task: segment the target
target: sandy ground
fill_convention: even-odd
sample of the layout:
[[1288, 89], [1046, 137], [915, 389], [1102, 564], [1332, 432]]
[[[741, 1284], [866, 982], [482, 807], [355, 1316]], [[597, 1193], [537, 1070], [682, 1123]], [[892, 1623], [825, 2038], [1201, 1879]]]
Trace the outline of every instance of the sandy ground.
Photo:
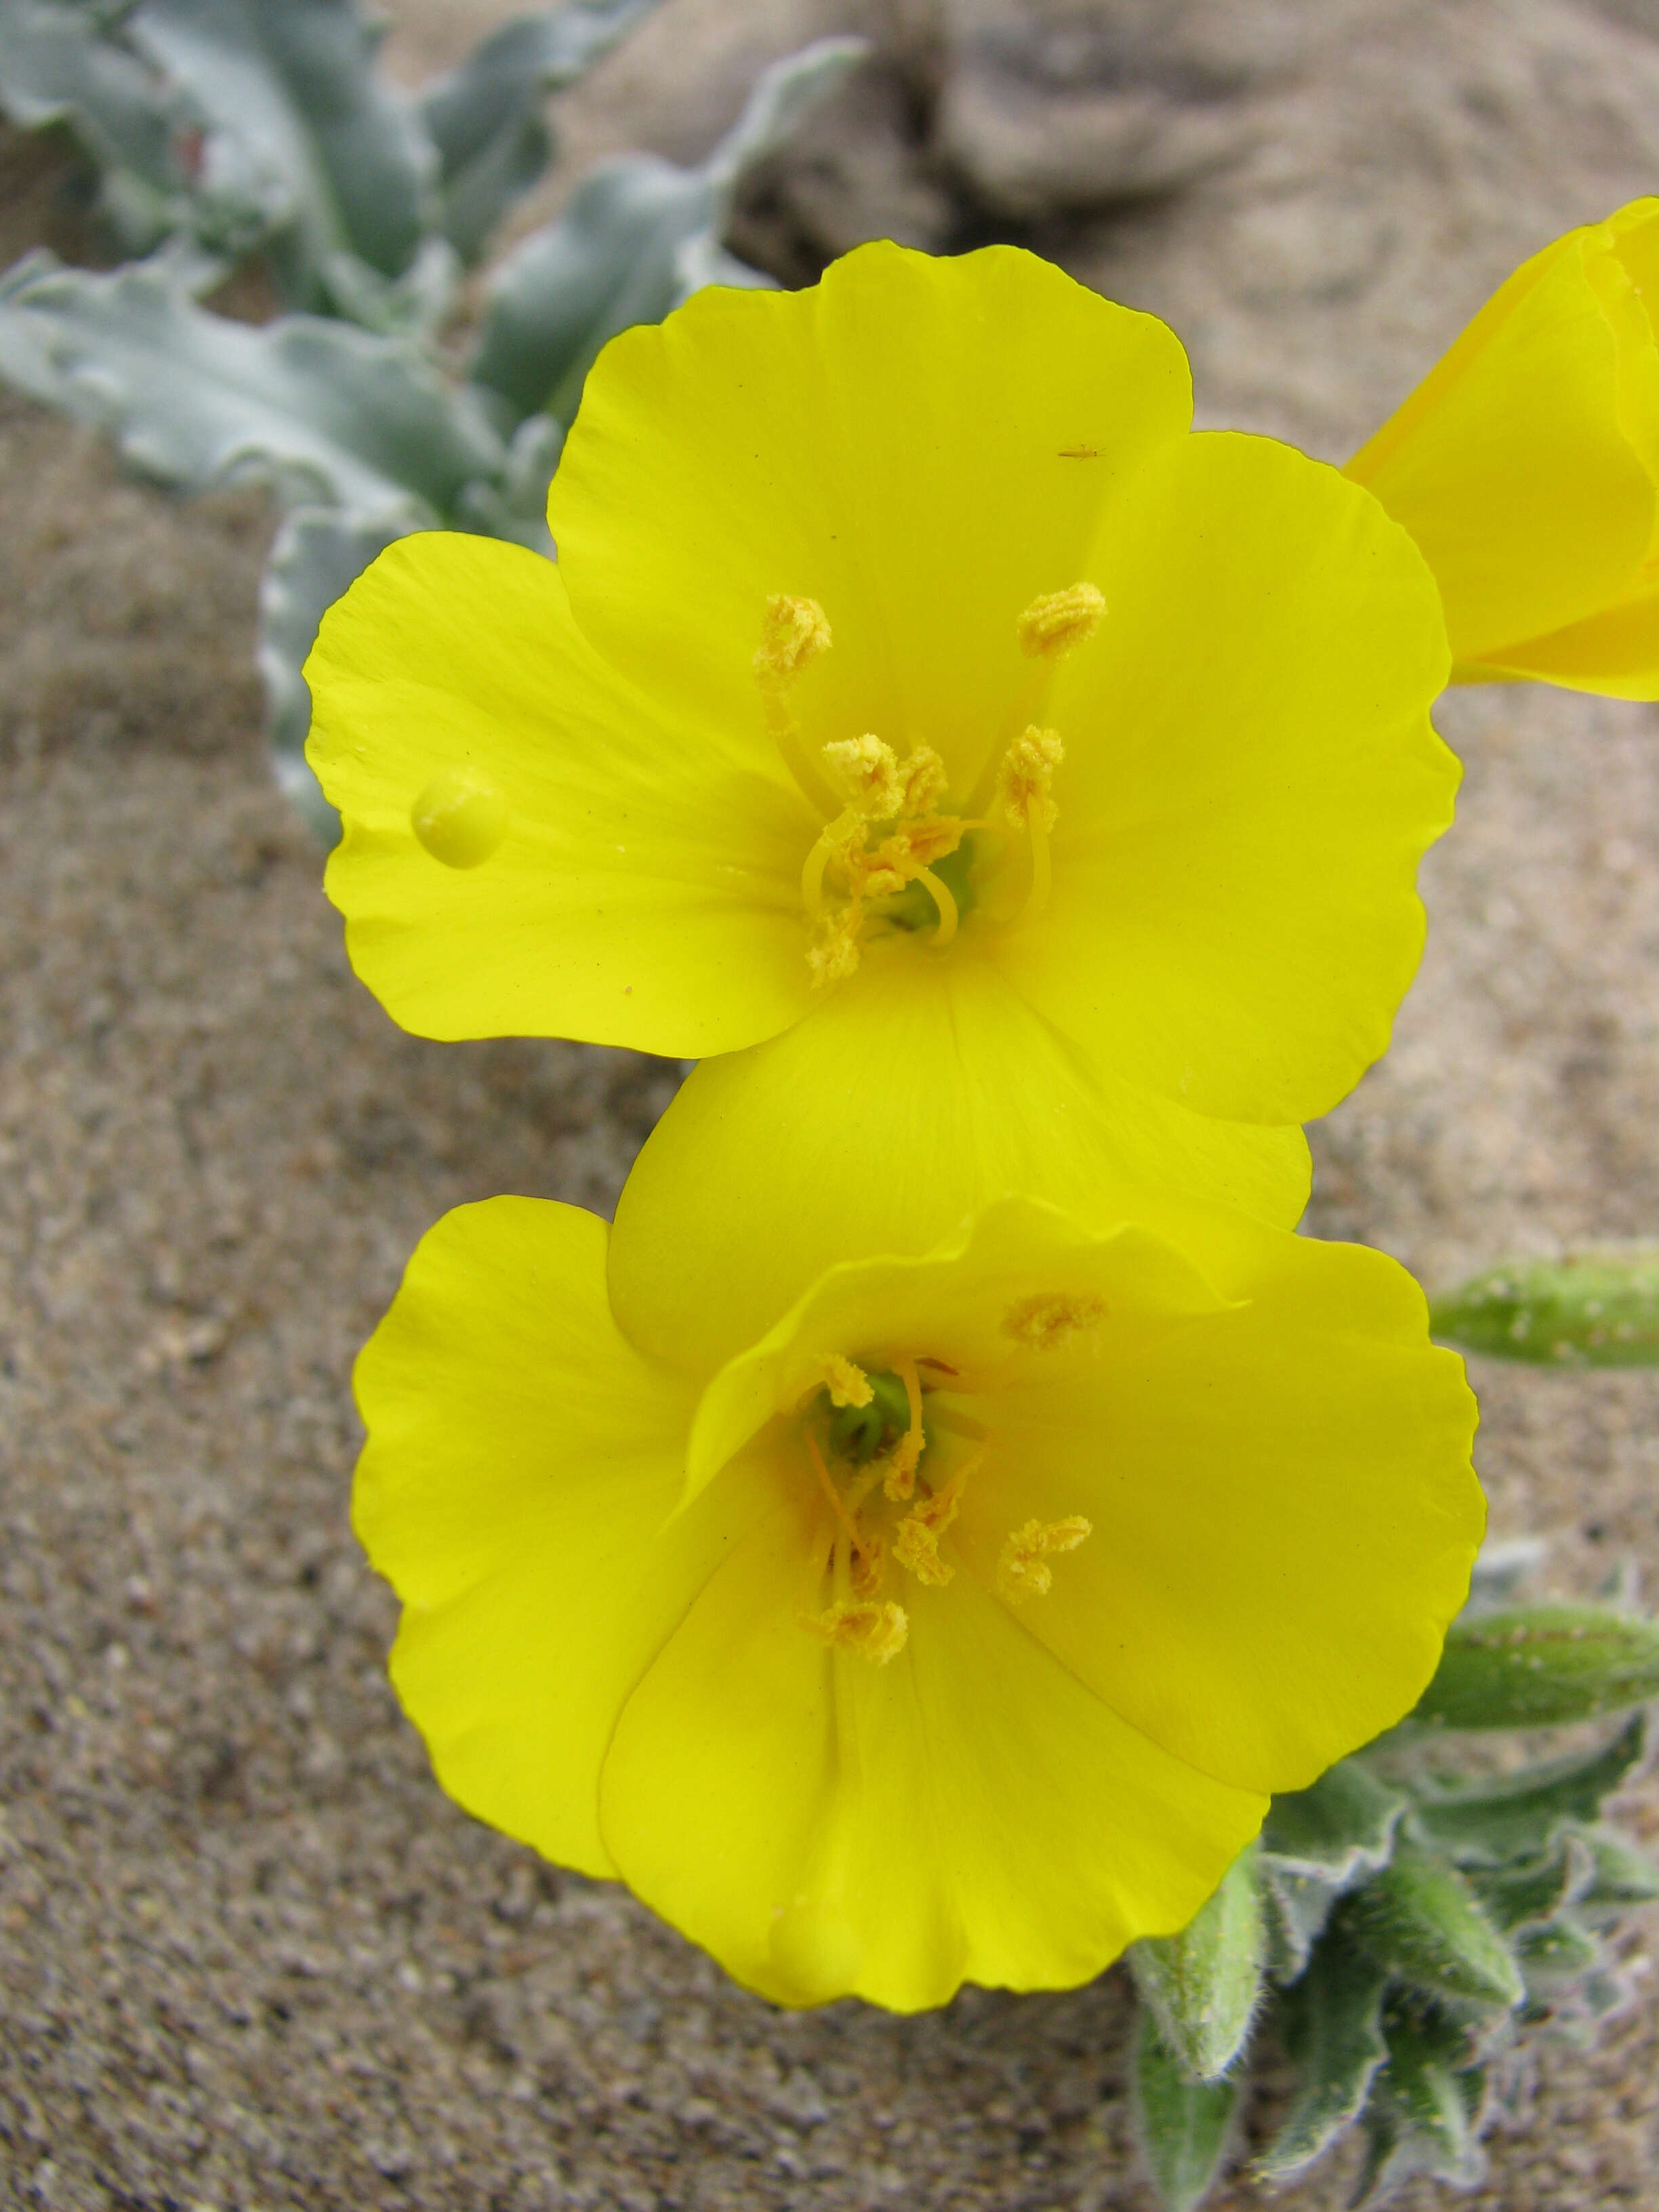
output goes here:
[[[970, 1992], [939, 2014], [896, 2021], [854, 2005], [787, 2016], [744, 1994], [623, 1893], [561, 1875], [467, 1820], [439, 1795], [383, 1677], [393, 1608], [349, 1534], [349, 1364], [421, 1231], [446, 1206], [505, 1188], [608, 1206], [670, 1084], [653, 1062], [549, 1043], [441, 1047], [403, 1037], [349, 975], [313, 848], [270, 786], [248, 656], [267, 513], [253, 494], [179, 507], [118, 476], [96, 440], [0, 401], [0, 1440], [5, 1602], [0, 1645], [0, 2203], [142, 2212], [679, 2207], [1146, 2209], [1126, 2122], [1120, 1984], [1028, 1999]], [[1185, 69], [1146, 71], [1177, 102], [1204, 54], [1237, 50], [1226, 155], [1175, 152], [1176, 185], [1123, 186], [1083, 211], [1030, 179], [1060, 124], [1096, 145], [1108, 110], [1043, 118], [1018, 40], [1061, 10], [946, 9], [925, 113], [884, 146], [871, 114], [773, 191], [799, 252], [860, 221], [861, 185], [1043, 243], [1103, 287], [1170, 313], [1193, 345], [1206, 419], [1244, 421], [1340, 454], [1522, 252], [1659, 176], [1659, 46], [1639, 7], [1344, 5], [1170, 9]], [[1437, 1283], [1511, 1252], [1658, 1229], [1659, 714], [1538, 692], [1461, 695], [1440, 718], [1468, 769], [1460, 823], [1427, 866], [1431, 948], [1389, 1059], [1317, 1134], [1316, 1229], [1377, 1243]], [[1480, 1460], [1498, 1528], [1549, 1535], [1557, 1587], [1590, 1590], [1627, 1562], [1658, 1568], [1659, 1381], [1485, 1368]], [[1526, 2125], [1496, 2142], [1483, 2212], [1659, 2204], [1659, 2012], [1650, 2002], [1587, 2060], [1552, 2055]], [[848, 10], [671, 0], [647, 31], [572, 100], [568, 143], [591, 156], [631, 136], [689, 155], [724, 124], [757, 62]], [[0, 258], [62, 226], [39, 159], [0, 149]], [[453, 53], [484, 8], [400, 7], [392, 58], [411, 75]], [[1303, 2212], [1343, 2202], [1342, 2160], [1277, 2202]]]

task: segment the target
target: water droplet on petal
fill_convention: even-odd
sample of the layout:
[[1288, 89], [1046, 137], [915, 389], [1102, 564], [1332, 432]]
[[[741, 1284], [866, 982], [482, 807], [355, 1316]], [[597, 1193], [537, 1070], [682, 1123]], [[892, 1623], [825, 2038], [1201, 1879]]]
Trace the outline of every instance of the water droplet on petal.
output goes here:
[[424, 787], [411, 810], [411, 826], [419, 842], [436, 860], [456, 870], [475, 867], [489, 859], [500, 845], [507, 830], [507, 811], [504, 797], [487, 778], [471, 767], [460, 766], [441, 769]]

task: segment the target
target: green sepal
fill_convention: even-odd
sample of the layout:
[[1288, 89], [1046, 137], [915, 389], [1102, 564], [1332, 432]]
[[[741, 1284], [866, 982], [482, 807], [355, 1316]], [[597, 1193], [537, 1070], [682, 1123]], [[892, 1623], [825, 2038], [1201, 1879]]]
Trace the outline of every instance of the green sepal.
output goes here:
[[1343, 1902], [1338, 1924], [1382, 1966], [1417, 1991], [1458, 2006], [1505, 2013], [1522, 2002], [1526, 1993], [1510, 1948], [1485, 1911], [1470, 1882], [1455, 1866], [1409, 1842], [1400, 1841], [1389, 1863]]
[[1150, 2177], [1168, 2212], [1194, 2212], [1217, 2179], [1229, 2148], [1244, 2091], [1242, 2076], [1201, 2082], [1190, 2080], [1161, 2037], [1150, 2008], [1140, 2008], [1133, 2072], [1133, 2103]]
[[1433, 1333], [1468, 1350], [1501, 1358], [1553, 1364], [1612, 1367], [1659, 1364], [1659, 1245], [1589, 1248], [1557, 1262], [1528, 1262], [1498, 1267], [1472, 1279], [1431, 1304]]
[[1211, 2082], [1227, 2072], [1244, 2048], [1261, 1992], [1267, 1942], [1252, 1848], [1234, 1862], [1220, 1884], [1186, 1929], [1171, 1936], [1145, 1939], [1131, 1947], [1127, 1958], [1144, 2005], [1156, 2019], [1162, 2041], [1191, 2079]]
[[1638, 1711], [1604, 1747], [1533, 1765], [1515, 1773], [1461, 1789], [1424, 1792], [1413, 1808], [1410, 1826], [1423, 1840], [1444, 1850], [1463, 1865], [1497, 1865], [1539, 1853], [1564, 1823], [1595, 1823], [1603, 1801], [1616, 1791], [1643, 1759], [1646, 1741], [1645, 1716]]
[[1388, 1972], [1364, 1952], [1334, 1936], [1317, 1943], [1304, 1975], [1278, 1999], [1281, 2039], [1295, 2074], [1295, 2087], [1286, 2116], [1254, 2169], [1262, 2180], [1283, 2179], [1312, 2163], [1361, 2112], [1375, 2075], [1388, 2055], [1381, 2020]]
[[1387, 1862], [1407, 1797], [1351, 1759], [1331, 1769], [1308, 1790], [1274, 1797], [1263, 1826], [1257, 1868], [1266, 1907], [1270, 1970], [1277, 1979], [1288, 1982], [1300, 1974], [1338, 1897]]
[[1535, 1728], [1571, 1723], [1629, 1708], [1659, 1695], [1659, 1624], [1602, 1607], [1554, 1604], [1511, 1607], [1457, 1620], [1449, 1628], [1437, 1672], [1412, 1716], [1413, 1720], [1461, 1729]]

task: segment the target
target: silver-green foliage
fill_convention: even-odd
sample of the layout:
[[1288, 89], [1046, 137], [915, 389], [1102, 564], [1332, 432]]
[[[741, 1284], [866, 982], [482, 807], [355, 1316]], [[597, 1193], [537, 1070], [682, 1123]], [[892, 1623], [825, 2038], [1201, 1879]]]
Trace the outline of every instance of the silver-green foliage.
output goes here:
[[[859, 40], [826, 39], [766, 72], [737, 125], [704, 163], [688, 169], [646, 155], [611, 162], [579, 189], [564, 216], [525, 240], [487, 283], [480, 327], [458, 374], [441, 369], [428, 339], [452, 299], [453, 276], [550, 157], [544, 99], [611, 46], [655, 0], [577, 0], [499, 29], [460, 68], [409, 100], [375, 74], [376, 31], [350, 0], [0, 0], [0, 109], [19, 123], [66, 125], [99, 173], [104, 204], [125, 240], [149, 254], [108, 274], [65, 267], [40, 252], [0, 277], [0, 377], [41, 402], [108, 432], [133, 466], [186, 493], [249, 480], [270, 484], [284, 512], [262, 594], [259, 653], [279, 781], [325, 835], [334, 823], [301, 755], [310, 711], [301, 670], [323, 611], [386, 544], [410, 531], [441, 526], [512, 539], [549, 553], [545, 491], [586, 372], [606, 341], [630, 324], [659, 319], [705, 283], [765, 283], [720, 243], [740, 168], [773, 145], [864, 52]], [[199, 296], [240, 255], [258, 248], [291, 311], [257, 327], [211, 312]]]
[[[1130, 1961], [1143, 2003], [1135, 2056], [1136, 2104], [1152, 2178], [1172, 2212], [1192, 2212], [1221, 2172], [1248, 2096], [1255, 2056], [1276, 2049], [1289, 2069], [1291, 2090], [1254, 2171], [1269, 2182], [1302, 2172], [1354, 2126], [1363, 2141], [1357, 2203], [1372, 2203], [1413, 2174], [1466, 2186], [1480, 2177], [1482, 2134], [1516, 2088], [1528, 2049], [1550, 2037], [1583, 2045], [1631, 1994], [1611, 1933], [1620, 1913], [1659, 1898], [1659, 1869], [1603, 1819], [1603, 1808], [1644, 1757], [1648, 1735], [1640, 1704], [1659, 1691], [1659, 1626], [1607, 1607], [1515, 1605], [1510, 1599], [1515, 1563], [1498, 1556], [1474, 1601], [1451, 1633], [1439, 1673], [1409, 1723], [1366, 1756], [1341, 1762], [1308, 1790], [1273, 1801], [1261, 1837], [1185, 1936], [1135, 1946]], [[1589, 1750], [1448, 1781], [1423, 1748], [1449, 1729], [1496, 1731], [1591, 1719], [1620, 1711], [1628, 1715], [1609, 1739]]]

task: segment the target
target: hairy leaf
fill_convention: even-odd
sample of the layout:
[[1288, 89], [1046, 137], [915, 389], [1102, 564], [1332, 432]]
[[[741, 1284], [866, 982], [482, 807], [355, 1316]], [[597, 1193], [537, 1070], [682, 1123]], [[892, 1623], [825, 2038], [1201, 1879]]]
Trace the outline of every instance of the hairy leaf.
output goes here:
[[139, 0], [129, 21], [131, 39], [187, 95], [206, 132], [199, 188], [205, 201], [269, 233], [268, 256], [289, 305], [307, 309], [343, 308], [356, 262], [390, 281], [404, 276], [416, 261], [428, 222], [436, 159], [409, 109], [374, 71], [376, 35], [353, 0]]
[[1659, 1245], [1588, 1248], [1558, 1262], [1525, 1262], [1497, 1268], [1468, 1282], [1431, 1304], [1434, 1333], [1468, 1349], [1510, 1359], [1579, 1366], [1646, 1365], [1659, 1363]]
[[1367, 2156], [1354, 2203], [1372, 2203], [1411, 2175], [1425, 2174], [1464, 2188], [1478, 2182], [1486, 2166], [1477, 2136], [1487, 2086], [1483, 2069], [1459, 2063], [1463, 2041], [1459, 2030], [1432, 2016], [1391, 2007], [1383, 2021], [1389, 2057], [1376, 2079], [1364, 2117], [1368, 2142]]
[[66, 0], [0, 0], [0, 112], [23, 129], [63, 123], [99, 173], [101, 209], [130, 252], [144, 252], [183, 220], [188, 180], [182, 149], [186, 119], [153, 70], [112, 28], [114, 11]]
[[20, 318], [18, 350], [32, 346], [56, 380], [54, 404], [109, 429], [132, 465], [165, 482], [192, 491], [229, 481], [268, 480], [292, 503], [343, 505], [372, 515], [398, 514], [411, 527], [446, 514], [472, 479], [499, 477], [507, 464], [505, 449], [483, 421], [446, 389], [434, 369], [406, 346], [333, 322], [294, 316], [258, 329], [205, 313], [153, 265], [136, 264], [106, 276], [49, 266], [43, 256], [28, 281], [0, 298], [0, 363], [7, 358], [6, 327]]
[[1247, 2042], [1261, 1989], [1265, 1942], [1263, 1922], [1252, 1849], [1241, 1856], [1188, 1927], [1172, 1936], [1145, 1939], [1131, 1947], [1127, 1959], [1141, 1997], [1157, 2021], [1162, 2042], [1191, 2077], [1207, 2082], [1229, 2070]]
[[510, 21], [485, 38], [465, 63], [428, 88], [420, 102], [419, 113], [438, 155], [442, 226], [452, 246], [468, 262], [477, 258], [491, 230], [514, 199], [535, 184], [547, 167], [554, 143], [543, 112], [547, 94], [572, 82], [610, 50], [659, 3], [659, 0], [569, 0], [560, 9]]
[[1455, 1790], [1441, 1789], [1422, 1794], [1413, 1807], [1410, 1825], [1425, 1841], [1446, 1850], [1464, 1865], [1494, 1865], [1537, 1854], [1564, 1823], [1595, 1822], [1603, 1801], [1615, 1792], [1644, 1758], [1646, 1742], [1645, 1717], [1638, 1712], [1606, 1746], [1526, 1767], [1515, 1773]]
[[1273, 1798], [1263, 1828], [1258, 1868], [1267, 1911], [1271, 1970], [1279, 1981], [1290, 1981], [1301, 1972], [1338, 1897], [1388, 1861], [1398, 1821], [1408, 1802], [1404, 1793], [1381, 1782], [1361, 1765], [1349, 1760], [1335, 1765], [1307, 1790]]
[[1659, 1624], [1599, 1606], [1535, 1604], [1498, 1610], [1452, 1624], [1435, 1677], [1412, 1717], [1455, 1729], [1531, 1728], [1571, 1723], [1628, 1708], [1659, 1695]]
[[1614, 1830], [1600, 1825], [1566, 1830], [1589, 1853], [1593, 1867], [1592, 1878], [1575, 1899], [1582, 1911], [1599, 1917], [1659, 1899], [1659, 1864]]
[[1595, 1875], [1595, 1861], [1589, 1845], [1577, 1832], [1563, 1829], [1540, 1856], [1496, 1868], [1472, 1868], [1468, 1878], [1495, 1927], [1506, 1935], [1550, 1921], [1589, 1890]]
[[607, 340], [630, 325], [659, 319], [703, 283], [767, 282], [734, 261], [720, 246], [737, 179], [744, 164], [786, 135], [805, 107], [840, 82], [865, 51], [859, 40], [823, 40], [765, 73], [736, 127], [699, 168], [685, 169], [654, 157], [640, 156], [606, 164], [585, 182], [561, 221], [527, 239], [504, 260], [491, 285], [471, 374], [499, 403], [510, 423], [537, 410], [569, 422], [588, 369]]
[[1279, 2000], [1282, 2039], [1294, 2070], [1295, 2087], [1288, 2112], [1255, 2170], [1265, 2179], [1282, 2179], [1312, 2163], [1360, 2112], [1374, 2076], [1388, 2053], [1380, 2021], [1388, 1972], [1363, 1952], [1334, 1936], [1317, 1944], [1304, 1975]]
[[1398, 1843], [1389, 1862], [1345, 1901], [1337, 1922], [1382, 1968], [1425, 1995], [1486, 2010], [1509, 2011], [1521, 2002], [1525, 1992], [1510, 1949], [1486, 1912], [1468, 1881], [1455, 1867], [1417, 1846]]
[[1242, 2101], [1242, 2085], [1237, 2077], [1203, 2082], [1191, 2081], [1160, 2038], [1152, 2013], [1141, 2008], [1133, 2068], [1134, 2103], [1146, 2156], [1152, 2181], [1169, 2212], [1194, 2212], [1221, 2170]]

